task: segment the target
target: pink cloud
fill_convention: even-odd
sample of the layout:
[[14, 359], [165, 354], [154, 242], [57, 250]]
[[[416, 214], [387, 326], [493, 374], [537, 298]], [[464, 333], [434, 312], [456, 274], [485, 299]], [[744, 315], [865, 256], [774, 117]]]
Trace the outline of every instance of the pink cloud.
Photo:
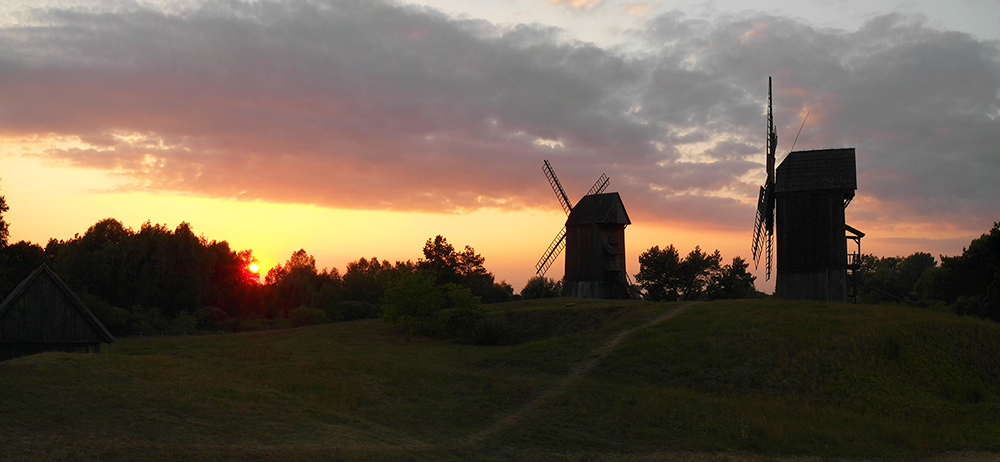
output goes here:
[[480, 21], [455, 20], [433, 10], [373, 2], [332, 2], [322, 7], [306, 2], [242, 4], [209, 2], [180, 16], [142, 7], [102, 12], [36, 10], [36, 26], [5, 28], [0, 37], [0, 134], [78, 137], [83, 146], [35, 154], [117, 174], [125, 188], [361, 209], [455, 212], [484, 208], [557, 207], [539, 168], [544, 157], [552, 160], [561, 179], [581, 195], [600, 173], [609, 174], [613, 189], [621, 192], [633, 220], [726, 230], [750, 228], [757, 185], [747, 177], [762, 176], [764, 111], [767, 75], [775, 75], [775, 112], [780, 148], [788, 149], [806, 111], [811, 112], [796, 149], [849, 146], [857, 148], [860, 192], [875, 199], [879, 208], [865, 211], [871, 219], [926, 223], [946, 219], [964, 229], [980, 231], [997, 219], [1000, 188], [990, 172], [1000, 171], [1000, 123], [995, 116], [1000, 105], [1000, 51], [995, 44], [927, 28], [921, 22], [896, 15], [874, 19], [856, 32], [817, 29], [790, 19], [756, 14], [702, 21], [671, 12], [649, 19], [639, 54], [562, 40], [559, 31], [535, 25], [501, 29]]

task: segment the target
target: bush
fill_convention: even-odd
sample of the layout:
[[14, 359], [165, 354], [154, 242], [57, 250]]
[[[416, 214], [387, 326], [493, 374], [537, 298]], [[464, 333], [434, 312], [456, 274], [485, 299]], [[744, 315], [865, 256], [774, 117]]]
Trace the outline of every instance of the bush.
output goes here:
[[165, 332], [172, 335], [176, 335], [193, 333], [196, 331], [198, 322], [197, 318], [193, 315], [188, 313], [186, 310], [182, 310], [169, 324]]
[[966, 316], [976, 316], [980, 315], [977, 299], [974, 297], [959, 296], [954, 305], [954, 310], [956, 314]]
[[436, 286], [433, 277], [423, 272], [415, 272], [411, 273], [404, 273], [389, 284], [382, 299], [383, 303], [383, 309], [382, 316], [385, 321], [392, 323], [401, 323], [411, 326], [417, 325], [432, 319], [438, 311], [442, 309], [445, 298], [440, 288]]
[[160, 309], [155, 307], [146, 309], [140, 305], [135, 305], [130, 309], [129, 320], [129, 333], [133, 335], [147, 335], [161, 333], [168, 329], [170, 322], [162, 313]]
[[299, 307], [289, 311], [289, 318], [293, 327], [299, 327], [309, 325], [321, 324], [327, 322], [327, 316], [325, 311], [304, 306]]
[[255, 316], [255, 317], [240, 318], [236, 330], [243, 332], [248, 332], [266, 330], [287, 328], [291, 326], [291, 324], [288, 319], [280, 318], [269, 319]]
[[85, 292], [81, 292], [77, 295], [89, 310], [97, 317], [113, 336], [120, 336], [130, 334], [130, 311], [111, 305], [102, 299]]
[[339, 320], [349, 321], [363, 319], [375, 318], [379, 316], [381, 311], [379, 307], [365, 301], [346, 301], [338, 303], [336, 310]]
[[520, 293], [520, 297], [525, 300], [529, 299], [550, 298], [559, 297], [562, 289], [562, 283], [553, 279], [547, 278], [543, 276], [534, 276], [528, 280], [525, 286]]
[[216, 307], [210, 306], [206, 306], [193, 313], [197, 321], [197, 328], [204, 330], [215, 330], [230, 327], [232, 322], [230, 316], [224, 311]]
[[324, 283], [319, 290], [312, 295], [312, 306], [325, 312], [329, 320], [334, 322], [344, 320], [342, 312], [339, 308], [340, 295], [338, 290], [330, 283]]
[[503, 316], [497, 315], [487, 315], [481, 317], [474, 327], [472, 333], [471, 342], [476, 345], [505, 345], [511, 343], [513, 338], [511, 326]]
[[455, 308], [445, 309], [438, 312], [434, 323], [432, 329], [436, 334], [446, 338], [453, 338], [468, 339], [472, 338], [476, 326], [483, 318], [482, 310], [477, 308], [465, 307], [461, 308]]

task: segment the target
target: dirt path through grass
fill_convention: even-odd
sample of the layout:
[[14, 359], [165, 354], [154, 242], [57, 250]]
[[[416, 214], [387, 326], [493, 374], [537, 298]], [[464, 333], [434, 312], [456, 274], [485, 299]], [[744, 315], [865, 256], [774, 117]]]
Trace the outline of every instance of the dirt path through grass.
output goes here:
[[555, 385], [521, 408], [505, 416], [486, 429], [471, 436], [463, 442], [462, 446], [476, 445], [488, 437], [515, 426], [523, 419], [539, 407], [567, 389], [570, 383], [589, 372], [606, 356], [628, 335], [636, 331], [648, 328], [658, 324], [679, 314], [689, 307], [698, 302], [689, 302], [669, 311], [640, 326], [620, 332], [613, 338], [596, 349], [585, 359], [572, 368], [569, 374], [564, 377]]

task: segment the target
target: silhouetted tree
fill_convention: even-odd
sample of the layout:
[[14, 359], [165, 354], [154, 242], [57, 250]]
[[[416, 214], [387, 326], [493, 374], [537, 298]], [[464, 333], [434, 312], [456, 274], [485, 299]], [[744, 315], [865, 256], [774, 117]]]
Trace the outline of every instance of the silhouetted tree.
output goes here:
[[703, 252], [697, 245], [681, 263], [678, 269], [678, 286], [683, 300], [696, 300], [704, 297], [706, 288], [713, 280], [719, 276], [721, 260], [721, 256], [718, 250], [710, 255]]
[[926, 269], [918, 281], [916, 290], [926, 302], [937, 300], [952, 305], [959, 314], [968, 314], [1000, 321], [1000, 305], [996, 302], [997, 296], [993, 287], [1000, 289], [1000, 222], [996, 222], [989, 232], [974, 240], [963, 251], [962, 255], [951, 257], [941, 256], [941, 266]]
[[64, 281], [77, 291], [83, 291], [103, 299], [115, 307], [131, 307], [125, 285], [128, 281], [133, 288], [140, 283], [134, 274], [128, 272], [131, 268], [126, 266], [123, 247], [127, 238], [132, 236], [133, 232], [115, 219], [109, 218], [99, 221], [89, 228], [83, 236], [78, 235], [66, 242], [59, 245], [53, 269]]
[[8, 295], [22, 281], [43, 263], [48, 263], [44, 250], [38, 245], [23, 240], [0, 249], [0, 301]]
[[390, 281], [385, 289], [385, 293], [382, 299], [383, 307], [382, 316], [388, 323], [401, 323], [412, 326], [428, 320], [438, 311], [442, 309], [445, 299], [441, 289], [435, 282], [433, 276], [429, 273], [417, 271], [399, 274]]
[[0, 248], [6, 247], [9, 236], [9, 228], [5, 218], [4, 214], [10, 210], [6, 202], [5, 196], [0, 195]]
[[343, 283], [343, 300], [356, 301], [363, 301], [375, 305], [379, 304], [390, 276], [401, 271], [411, 271], [413, 265], [409, 262], [397, 262], [395, 267], [387, 261], [380, 261], [376, 256], [369, 260], [364, 258], [348, 263], [342, 279]]
[[552, 298], [560, 295], [562, 288], [561, 281], [557, 281], [543, 276], [534, 276], [528, 280], [526, 284], [520, 293], [521, 297], [525, 299]]
[[279, 314], [286, 318], [289, 311], [300, 306], [306, 306], [312, 303], [313, 294], [319, 290], [323, 282], [316, 267], [315, 258], [304, 250], [300, 249], [292, 254], [284, 266], [277, 265], [268, 272], [265, 283], [273, 287], [273, 294], [269, 304], [271, 314]]
[[257, 262], [250, 249], [233, 252], [226, 241], [217, 242], [213, 241], [208, 245], [209, 257], [211, 264], [211, 280], [203, 304], [221, 309], [229, 317], [245, 315], [263, 315], [263, 302], [261, 298], [261, 287], [259, 275], [250, 271], [250, 264]]
[[423, 249], [424, 258], [418, 260], [416, 265], [418, 270], [432, 274], [437, 285], [454, 284], [465, 287], [486, 303], [500, 302], [509, 300], [513, 295], [513, 288], [505, 282], [496, 283], [493, 274], [487, 271], [484, 266], [485, 258], [475, 252], [473, 248], [467, 245], [462, 252], [457, 252], [451, 244], [442, 235], [438, 235], [434, 238], [427, 240]]
[[721, 266], [721, 255], [717, 249], [711, 254], [704, 253], [698, 246], [681, 260], [675, 246], [671, 245], [663, 250], [655, 245], [639, 256], [640, 270], [636, 275], [636, 280], [646, 299], [654, 301], [665, 301], [752, 297], [758, 294], [754, 287], [755, 277], [747, 272], [747, 264], [741, 257], [735, 257], [731, 265]]
[[[342, 290], [337, 288], [332, 282], [324, 282], [317, 291], [313, 293], [310, 306], [316, 309], [322, 310], [330, 321], [339, 321], [346, 320], [345, 317], [338, 308], [341, 302], [341, 294]], [[337, 277], [339, 280], [339, 273]]]
[[706, 291], [707, 298], [711, 300], [716, 299], [738, 299], [755, 298], [763, 295], [755, 289], [754, 284], [756, 277], [747, 271], [748, 263], [738, 256], [735, 256], [730, 265], [725, 265], [714, 279], [710, 282]]
[[[163, 225], [145, 222], [137, 233], [110, 218], [99, 221], [82, 236], [78, 235], [67, 241], [50, 240], [43, 252], [44, 258], [51, 259], [53, 268], [62, 279], [85, 298], [101, 306], [100, 311], [112, 317], [118, 333], [135, 333], [163, 329], [170, 323], [185, 330], [194, 318], [204, 325], [208, 320], [255, 313], [261, 311], [259, 279], [246, 268], [253, 257], [249, 250], [238, 253], [232, 251], [226, 242], [208, 242], [195, 234], [188, 223], [182, 223], [172, 230]], [[202, 308], [213, 308], [203, 312]]]
[[861, 255], [860, 266], [855, 275], [860, 283], [858, 290], [858, 301], [864, 303], [877, 303], [889, 301], [899, 301], [918, 298], [914, 291], [917, 282], [925, 271], [936, 266], [935, 258], [927, 253], [918, 252], [904, 258], [898, 257], [879, 257], [869, 254]]
[[483, 265], [485, 258], [475, 252], [470, 246], [466, 246], [462, 252], [456, 252], [453, 246], [441, 235], [437, 235], [435, 238], [427, 240], [423, 249], [424, 258], [417, 261], [417, 268], [434, 276], [438, 284], [454, 283], [466, 286], [469, 278], [484, 277], [489, 274]]
[[654, 246], [639, 255], [640, 270], [635, 276], [637, 284], [645, 291], [645, 297], [652, 301], [675, 301], [679, 299], [680, 272], [680, 257], [674, 246], [670, 246], [661, 250], [658, 246]]

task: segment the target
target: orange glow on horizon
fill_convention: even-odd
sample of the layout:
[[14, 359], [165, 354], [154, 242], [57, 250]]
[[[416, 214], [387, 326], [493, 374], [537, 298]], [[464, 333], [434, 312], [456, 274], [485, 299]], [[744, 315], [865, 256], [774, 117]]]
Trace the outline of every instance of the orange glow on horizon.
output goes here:
[[[36, 158], [0, 155], [0, 191], [11, 209], [3, 216], [10, 226], [10, 243], [25, 240], [43, 245], [51, 238], [66, 240], [82, 234], [102, 218], [114, 218], [135, 231], [147, 220], [173, 229], [182, 222], [190, 223], [194, 232], [207, 240], [227, 241], [234, 252], [252, 248], [252, 260], [245, 262], [249, 271], [258, 275], [287, 260], [292, 253], [302, 248], [316, 258], [317, 269], [338, 268], [342, 275], [348, 262], [375, 257], [388, 262], [419, 260], [426, 240], [440, 234], [458, 249], [467, 245], [486, 258], [485, 265], [498, 281], [507, 281], [517, 294], [535, 273], [534, 264], [567, 219], [561, 210], [526, 209], [506, 212], [490, 208], [462, 214], [346, 210], [304, 205], [214, 199], [180, 194], [120, 191], [114, 179], [93, 170], [47, 164]], [[707, 252], [719, 250], [726, 265], [737, 255], [750, 262], [751, 209], [746, 231], [717, 231], [652, 224], [631, 224], [626, 230], [627, 271], [632, 278], [638, 271], [638, 255], [655, 245], [663, 248], [673, 244], [683, 257], [696, 246]], [[870, 234], [861, 250], [883, 256], [906, 255], [919, 250], [936, 255], [956, 255], [962, 251], [962, 244], [979, 235], [968, 237], [962, 231], [931, 223], [885, 225], [851, 218], [852, 210], [877, 209], [879, 205], [860, 195], [848, 213], [848, 220]], [[771, 293], [775, 280], [764, 281], [764, 267], [755, 270], [757, 288]], [[561, 256], [545, 276], [558, 280], [563, 276], [564, 261]], [[918, 240], [926, 236], [938, 239], [960, 238], [956, 243], [942, 242], [938, 248]]]

